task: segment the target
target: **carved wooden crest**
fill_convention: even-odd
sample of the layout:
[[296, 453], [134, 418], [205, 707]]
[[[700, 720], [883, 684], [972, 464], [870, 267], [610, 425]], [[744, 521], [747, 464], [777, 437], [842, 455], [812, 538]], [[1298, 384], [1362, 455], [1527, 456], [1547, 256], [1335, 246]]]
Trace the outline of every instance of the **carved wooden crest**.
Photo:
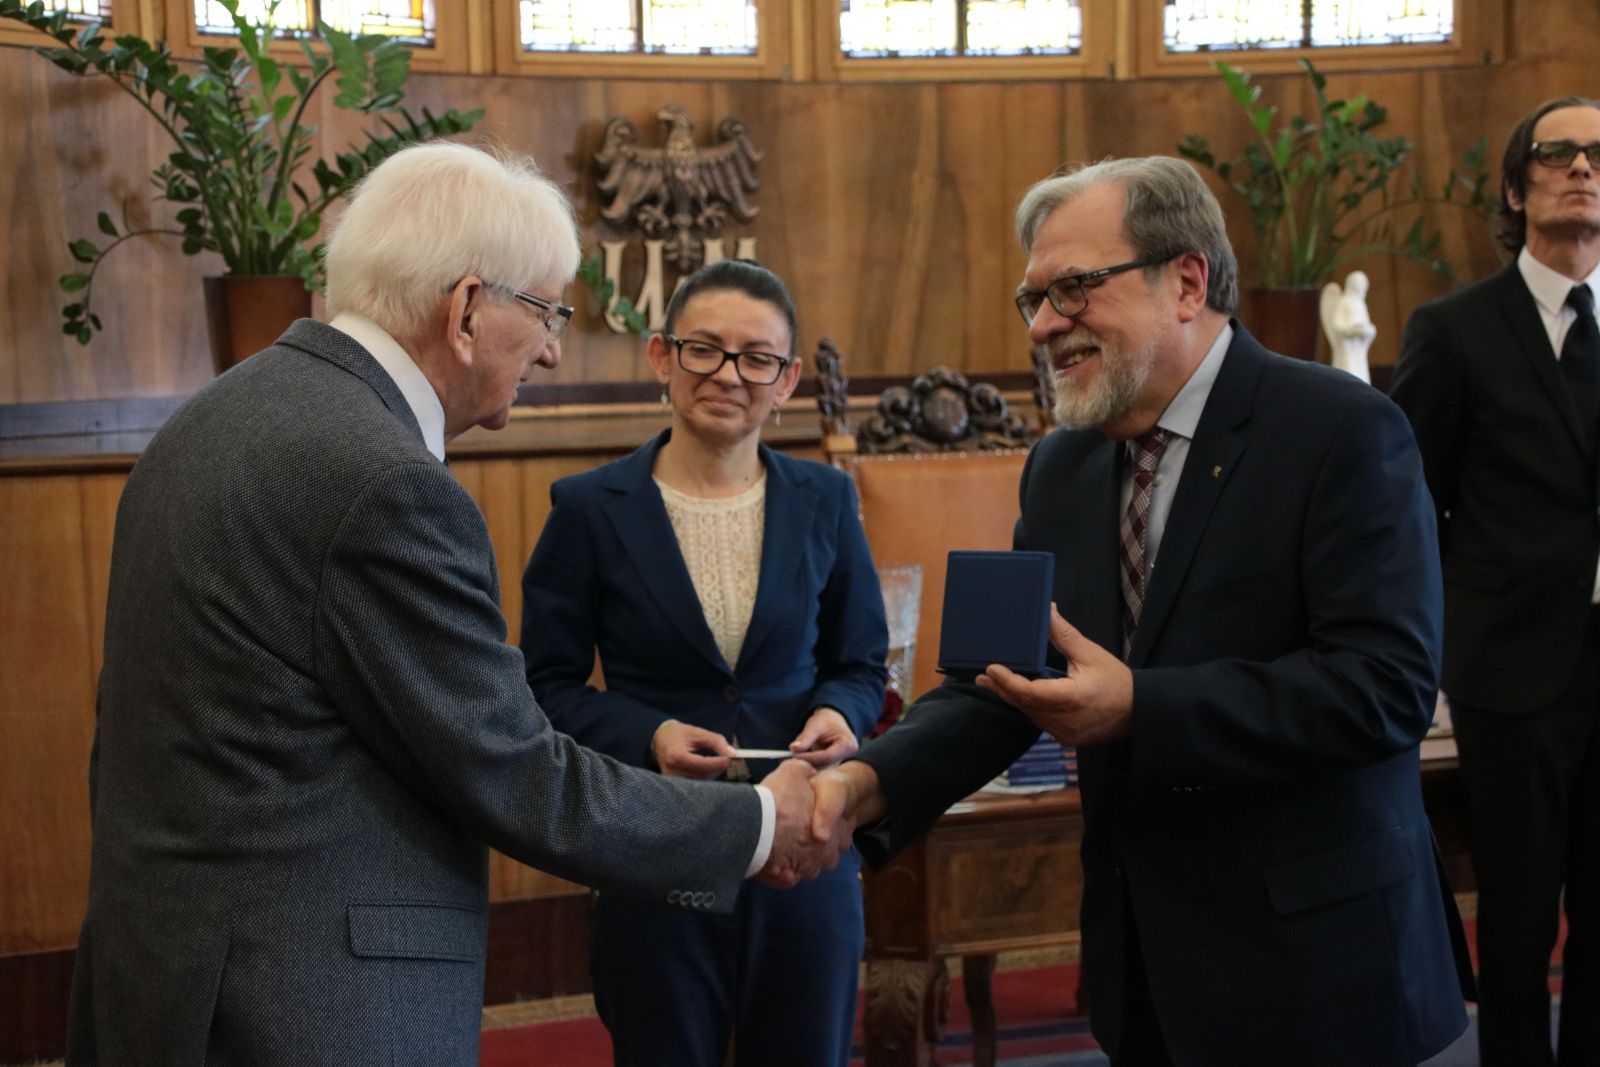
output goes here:
[[917, 377], [910, 387], [896, 386], [882, 392], [875, 414], [869, 417], [856, 436], [862, 453], [953, 451], [1022, 447], [1030, 443], [1029, 430], [1023, 417], [1009, 410], [1001, 391], [989, 383], [970, 384], [964, 375], [943, 366]]
[[601, 148], [594, 156], [597, 172], [597, 187], [607, 200], [600, 216], [615, 224], [633, 223], [650, 239], [666, 239], [665, 255], [682, 273], [692, 271], [705, 256], [699, 238], [718, 237], [730, 212], [743, 222], [754, 218], [759, 210], [750, 197], [760, 187], [755, 168], [762, 158], [741, 119], [726, 116], [718, 126], [718, 143], [700, 148], [695, 143], [688, 111], [678, 105], [667, 105], [656, 115], [666, 132], [662, 148], [641, 148], [637, 130], [626, 118], [613, 118], [607, 123]]

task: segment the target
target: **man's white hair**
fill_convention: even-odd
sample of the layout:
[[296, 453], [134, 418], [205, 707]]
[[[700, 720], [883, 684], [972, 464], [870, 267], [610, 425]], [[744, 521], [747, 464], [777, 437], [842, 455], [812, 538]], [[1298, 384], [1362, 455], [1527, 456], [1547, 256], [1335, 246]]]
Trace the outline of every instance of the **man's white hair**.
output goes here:
[[573, 278], [581, 258], [574, 212], [561, 190], [542, 174], [530, 156], [498, 155], [467, 145], [439, 142], [408, 147], [378, 165], [356, 188], [327, 245], [327, 304], [330, 316], [345, 310], [362, 314], [393, 335], [406, 336], [420, 330], [445, 291], [469, 273], [503, 288], [560, 288]]

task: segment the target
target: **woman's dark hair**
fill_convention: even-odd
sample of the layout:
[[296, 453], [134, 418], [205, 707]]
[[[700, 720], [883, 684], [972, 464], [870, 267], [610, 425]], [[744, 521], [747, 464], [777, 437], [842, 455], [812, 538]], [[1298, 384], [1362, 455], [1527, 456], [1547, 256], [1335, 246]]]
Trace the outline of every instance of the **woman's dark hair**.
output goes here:
[[672, 335], [678, 319], [690, 299], [702, 292], [719, 291], [735, 291], [772, 305], [783, 313], [789, 327], [792, 343], [796, 335], [797, 317], [793, 301], [784, 283], [776, 274], [753, 260], [745, 259], [726, 259], [701, 267], [685, 278], [668, 303], [662, 333]]
[[1518, 254], [1526, 241], [1526, 216], [1523, 210], [1513, 208], [1506, 194], [1507, 189], [1514, 191], [1519, 201], [1525, 202], [1528, 166], [1532, 156], [1531, 146], [1535, 127], [1542, 118], [1552, 111], [1570, 107], [1587, 107], [1600, 109], [1600, 100], [1575, 96], [1547, 100], [1536, 107], [1520, 120], [1511, 133], [1503, 156], [1500, 207], [1500, 242], [1510, 252]]

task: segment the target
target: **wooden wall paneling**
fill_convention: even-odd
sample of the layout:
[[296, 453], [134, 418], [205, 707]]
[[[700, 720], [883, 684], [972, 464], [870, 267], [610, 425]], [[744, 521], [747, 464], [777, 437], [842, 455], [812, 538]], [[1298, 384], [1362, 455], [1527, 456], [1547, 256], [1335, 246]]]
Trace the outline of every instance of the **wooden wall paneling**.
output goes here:
[[755, 221], [762, 259], [782, 273], [796, 302], [799, 326], [797, 353], [808, 362], [819, 338], [829, 336], [840, 346], [851, 372], [856, 369], [857, 329], [864, 308], [857, 294], [858, 277], [853, 270], [870, 235], [864, 192], [869, 155], [850, 148], [855, 135], [844, 118], [849, 108], [847, 93], [834, 86], [785, 86], [774, 95], [776, 117], [767, 117], [757, 143], [767, 155], [762, 165], [761, 213]]
[[915, 366], [922, 279], [933, 276], [927, 258], [943, 223], [934, 217], [938, 200], [939, 118], [937, 85], [924, 84], [891, 86], [841, 85], [830, 99], [826, 127], [809, 131], [816, 140], [798, 151], [811, 155], [820, 185], [808, 190], [807, 211], [790, 225], [809, 228], [795, 246], [822, 257], [826, 270], [806, 279], [822, 287], [806, 295], [809, 302], [821, 297], [832, 321], [818, 330], [835, 338], [851, 376], [904, 375]]
[[[1215, 76], [1108, 82], [844, 83], [587, 78], [458, 77], [418, 72], [407, 87], [413, 105], [488, 108], [482, 135], [533, 153], [581, 204], [586, 244], [611, 233], [595, 224], [589, 160], [606, 117], [625, 113], [654, 141], [654, 111], [670, 99], [692, 109], [702, 141], [724, 113], [742, 113], [764, 149], [762, 216], [751, 225], [767, 258], [792, 282], [808, 336], [832, 335], [857, 375], [909, 373], [957, 336], [970, 372], [1020, 367], [1019, 340], [992, 345], [999, 318], [991, 307], [1015, 283], [1016, 265], [979, 292], [944, 259], [993, 255], [989, 240], [1008, 242], [1010, 205], [999, 206], [1063, 160], [1170, 150], [1186, 131], [1204, 130], [1223, 152], [1243, 142], [1243, 119]], [[94, 214], [126, 195], [144, 196], [150, 166], [166, 148], [153, 123], [109, 86], [68, 77], [22, 48], [0, 48], [0, 91], [22, 119], [0, 133], [17, 178], [1, 202], [0, 333], [13, 356], [0, 371], [0, 403], [184, 394], [210, 378], [196, 280], [215, 265], [181, 256], [168, 241], [120, 251], [105, 268], [100, 305], [109, 329], [85, 352], [60, 335], [56, 276], [74, 268], [64, 248], [68, 236], [94, 236]], [[1514, 117], [1541, 98], [1585, 88], [1589, 63], [1577, 43], [1600, 34], [1600, 11], [1579, 0], [1557, 0], [1510, 11], [1508, 61], [1493, 66], [1338, 75], [1338, 91], [1365, 88], [1395, 113], [1390, 127], [1430, 146], [1429, 168], [1485, 131], [1497, 143]], [[649, 380], [639, 342], [593, 329], [585, 309], [553, 382]], [[1396, 267], [1373, 266], [1379, 335], [1374, 362], [1390, 359], [1409, 305], [1433, 290]], [[1006, 193], [981, 210], [973, 197], [993, 151], [1003, 158]], [[1263, 76], [1267, 99], [1299, 108], [1307, 102], [1303, 76]], [[343, 146], [360, 125], [322, 101], [323, 145]], [[1253, 251], [1242, 211], [1228, 193], [1229, 219], [1248, 273]], [[1473, 275], [1492, 269], [1492, 259], [1472, 251]]]
[[24, 353], [47, 346], [53, 355], [59, 341], [59, 314], [46, 257], [58, 231], [50, 226], [61, 183], [55, 157], [50, 147], [49, 112], [44, 102], [48, 72], [43, 61], [25, 50], [0, 47], [0, 100], [6, 100], [12, 120], [0, 125], [0, 150], [13, 165], [9, 180], [0, 185], [0, 403], [21, 403], [29, 394], [59, 397], [62, 391], [53, 381], [43, 387], [30, 380], [36, 361], [24, 358]]
[[1021, 258], [1009, 221], [1026, 186], [1012, 187], [1010, 180], [1008, 127], [993, 118], [1002, 113], [1007, 97], [1006, 88], [998, 83], [965, 87], [946, 86], [941, 93], [945, 131], [940, 169], [946, 176], [938, 215], [947, 232], [928, 262], [933, 278], [944, 278], [945, 297], [924, 302], [922, 355], [924, 366], [941, 363], [954, 366], [976, 377], [999, 370], [1031, 370], [1026, 332], [1013, 308], [1013, 292], [1022, 275]]
[[90, 593], [80, 480], [73, 477], [0, 479], [0, 615], [0, 822], [0, 929], [0, 955], [62, 948], [74, 944], [86, 903], [89, 860], [88, 769], [94, 695], [91, 659]]
[[[894, 242], [885, 241], [883, 248], [869, 247], [869, 258], [875, 258], [883, 277], [887, 317], [876, 372], [906, 375], [922, 368], [927, 351], [919, 351], [924, 334], [918, 329], [925, 302], [921, 297], [929, 283], [948, 278], [947, 263], [933, 264], [936, 242], [945, 233], [950, 222], [938, 212], [942, 175], [939, 166], [943, 133], [939, 115], [940, 91], [935, 85], [919, 85], [914, 88], [914, 108], [905, 117], [906, 125], [896, 132], [908, 139], [909, 155], [899, 173], [881, 171], [875, 175], [874, 199], [885, 214], [873, 220], [873, 234], [899, 229]], [[904, 213], [895, 227], [884, 226], [889, 211], [896, 208]], [[868, 368], [857, 363], [858, 374]]]
[[1006, 202], [999, 223], [1003, 228], [997, 237], [1008, 251], [1003, 285], [1008, 307], [1026, 268], [1026, 258], [1016, 240], [1013, 225], [1015, 207], [1030, 186], [1078, 158], [1087, 139], [1084, 82], [1052, 84], [1012, 84], [1003, 86], [997, 113], [987, 120], [1004, 129], [1003, 178]]
[[[26, 50], [0, 48], [0, 94], [19, 101], [13, 113], [25, 118], [0, 132], [0, 139], [17, 181], [8, 189], [0, 222], [0, 240], [8, 251], [0, 264], [6, 332], [3, 343], [17, 361], [4, 380], [0, 402], [88, 399], [132, 395], [166, 395], [195, 388], [211, 375], [202, 322], [186, 313], [199, 299], [199, 267], [179, 254], [176, 244], [159, 238], [142, 238], [118, 249], [98, 275], [95, 306], [107, 326], [85, 349], [61, 333], [60, 307], [66, 301], [55, 281], [62, 274], [83, 269], [66, 252], [69, 238], [109, 242], [96, 228], [95, 215], [103, 210], [120, 219], [121, 204], [128, 201], [135, 226], [151, 222], [147, 177], [153, 161], [168, 150], [154, 121], [106, 80], [69, 77]], [[169, 217], [158, 204], [152, 217], [161, 222]]]
[[781, 262], [797, 304], [807, 358], [820, 337], [829, 336], [838, 344], [852, 373], [865, 374], [876, 358], [876, 346], [861, 334], [862, 321], [885, 302], [876, 286], [883, 270], [869, 263], [872, 244], [887, 240], [894, 221], [873, 208], [874, 187], [887, 172], [897, 193], [904, 188], [893, 161], [898, 158], [899, 144], [871, 130], [873, 100], [851, 88], [808, 86], [787, 90], [781, 121], [770, 131], [764, 171], [778, 190], [776, 199], [763, 208], [760, 233], [784, 250]]
[[109, 584], [109, 574], [117, 508], [128, 476], [122, 473], [81, 475], [78, 479], [81, 496], [84, 564], [86, 595], [85, 611], [89, 627], [89, 644], [88, 655], [91, 684], [96, 686], [103, 665], [105, 617]]

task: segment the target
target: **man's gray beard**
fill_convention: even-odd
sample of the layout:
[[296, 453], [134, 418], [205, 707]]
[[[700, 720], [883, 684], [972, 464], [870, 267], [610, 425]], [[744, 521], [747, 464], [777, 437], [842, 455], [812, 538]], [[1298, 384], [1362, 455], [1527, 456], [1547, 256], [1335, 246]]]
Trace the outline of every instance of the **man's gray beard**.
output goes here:
[[[1101, 368], [1091, 389], [1063, 388], [1061, 376], [1053, 375], [1056, 396], [1054, 412], [1058, 424], [1073, 429], [1097, 428], [1118, 420], [1130, 411], [1153, 366], [1150, 351], [1133, 354], [1094, 337], [1094, 346], [1099, 348]], [[1052, 357], [1057, 351], [1075, 347], [1074, 339], [1060, 338], [1059, 343], [1046, 346], [1046, 358], [1053, 363]]]

